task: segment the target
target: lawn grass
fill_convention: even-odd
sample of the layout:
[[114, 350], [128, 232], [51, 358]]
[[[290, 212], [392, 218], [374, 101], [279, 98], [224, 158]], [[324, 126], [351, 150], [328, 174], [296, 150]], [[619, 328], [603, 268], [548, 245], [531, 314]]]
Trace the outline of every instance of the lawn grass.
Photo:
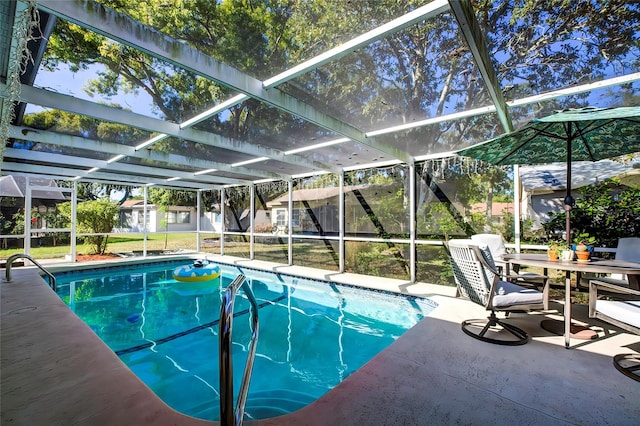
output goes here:
[[[346, 272], [357, 273], [403, 279], [408, 279], [405, 272], [399, 266], [398, 260], [388, 256], [357, 256], [358, 245], [349, 244], [347, 253]], [[336, 256], [338, 249], [334, 244], [332, 250], [328, 250], [323, 241], [311, 240], [295, 240], [293, 250], [293, 264], [297, 265], [337, 271], [339, 267]], [[441, 246], [425, 246], [420, 249], [421, 254], [417, 267], [418, 281], [439, 283], [445, 285], [455, 285], [452, 278], [446, 273], [449, 267], [447, 259], [440, 255]], [[147, 251], [174, 251], [181, 250], [196, 251], [196, 233], [170, 233], [168, 234], [147, 234]], [[262, 238], [254, 244], [254, 259], [286, 264], [288, 260], [288, 251], [287, 242], [276, 238]], [[143, 234], [111, 234], [109, 238], [107, 253], [128, 253], [141, 252], [143, 248]], [[70, 253], [70, 245], [42, 246], [37, 245], [37, 239], [33, 239], [30, 254], [35, 260], [61, 258]], [[232, 235], [225, 238], [225, 255], [249, 258], [249, 245], [248, 238]], [[554, 299], [564, 299], [564, 272], [549, 270], [551, 282], [550, 297]], [[216, 254], [220, 253], [219, 234], [201, 233], [201, 251]], [[578, 303], [586, 303], [588, 292], [576, 289], [572, 294], [572, 300]], [[14, 254], [25, 253], [23, 248], [0, 249], [0, 259], [5, 259]], [[78, 255], [91, 254], [93, 247], [79, 242], [76, 249]], [[528, 271], [542, 274], [542, 269], [528, 268]], [[366, 264], [354, 264], [358, 262], [366, 262]]]

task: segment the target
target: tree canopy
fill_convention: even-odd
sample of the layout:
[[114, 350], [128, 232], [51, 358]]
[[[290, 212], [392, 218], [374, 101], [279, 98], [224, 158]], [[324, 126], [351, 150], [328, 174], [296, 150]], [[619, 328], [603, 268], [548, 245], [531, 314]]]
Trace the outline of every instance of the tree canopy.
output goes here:
[[[367, 131], [491, 104], [485, 83], [452, 13], [444, 13], [390, 35], [277, 86], [282, 90], [341, 120]], [[267, 79], [425, 3], [417, 0], [294, 1], [222, 0], [101, 0], [103, 4], [137, 20], [257, 79]], [[619, 74], [620, 70], [639, 69], [640, 5], [622, 0], [580, 2], [580, 7], [567, 7], [567, 0], [473, 0], [477, 20], [486, 32], [486, 44], [506, 100], [535, 95], [571, 84], [583, 84]], [[153, 101], [152, 109], [160, 118], [179, 123], [236, 94], [227, 87], [59, 18], [45, 53], [44, 66], [50, 70], [66, 63], [74, 71], [99, 63], [104, 67], [86, 89], [88, 93], [112, 96], [121, 91], [145, 91]], [[279, 149], [283, 146], [304, 146], [331, 133], [317, 126], [254, 99], [248, 99], [196, 125], [198, 129], [208, 130], [234, 140], [248, 141]], [[506, 130], [485, 114], [416, 128], [412, 131], [385, 136], [382, 140], [424, 153], [455, 149]], [[38, 128], [55, 128], [74, 135], [129, 144], [149, 136], [147, 132], [59, 111], [47, 111], [31, 116], [24, 122]], [[460, 174], [460, 203], [465, 207], [476, 201], [491, 204], [494, 193], [505, 197], [509, 178], [499, 169], [474, 177], [450, 170], [449, 174]], [[536, 110], [589, 104], [589, 93], [584, 93], [510, 110], [516, 124], [524, 121]], [[206, 145], [169, 137], [153, 146], [153, 150], [187, 153], [196, 158], [209, 158]], [[194, 205], [195, 195], [170, 192], [157, 196], [167, 202]], [[629, 84], [608, 96], [637, 97], [637, 88]]]

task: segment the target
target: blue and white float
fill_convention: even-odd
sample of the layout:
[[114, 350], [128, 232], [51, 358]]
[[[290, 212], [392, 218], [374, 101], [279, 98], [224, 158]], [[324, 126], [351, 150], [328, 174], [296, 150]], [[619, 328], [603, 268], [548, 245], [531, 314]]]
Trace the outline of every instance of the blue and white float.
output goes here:
[[187, 265], [176, 268], [173, 273], [173, 277], [178, 283], [172, 287], [173, 292], [182, 296], [198, 296], [208, 294], [212, 294], [219, 289], [221, 275], [220, 266], [210, 263], [206, 264], [199, 260], [195, 260], [192, 265]]
[[201, 260], [196, 260], [193, 264], [179, 267], [174, 270], [173, 275], [174, 279], [181, 282], [201, 282], [214, 280], [220, 277], [220, 268], [218, 265], [210, 263], [205, 265]]

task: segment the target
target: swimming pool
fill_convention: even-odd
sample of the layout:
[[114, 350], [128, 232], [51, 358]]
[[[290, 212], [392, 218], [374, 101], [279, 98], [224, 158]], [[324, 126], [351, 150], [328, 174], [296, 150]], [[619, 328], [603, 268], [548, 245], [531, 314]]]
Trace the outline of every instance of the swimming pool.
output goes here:
[[[292, 412], [316, 400], [363, 365], [433, 310], [438, 304], [428, 299], [406, 297], [302, 278], [221, 264], [221, 285], [186, 287], [172, 278], [172, 271], [188, 261], [158, 263], [137, 267], [122, 267], [71, 273], [56, 274], [58, 294], [77, 315], [94, 330], [131, 370], [171, 407], [185, 414], [209, 420], [219, 420], [218, 324], [221, 293], [239, 273], [246, 275], [259, 305], [260, 335], [245, 411], [245, 419], [264, 419]], [[241, 291], [236, 298], [233, 333], [234, 392], [238, 392], [250, 340], [249, 303]]]

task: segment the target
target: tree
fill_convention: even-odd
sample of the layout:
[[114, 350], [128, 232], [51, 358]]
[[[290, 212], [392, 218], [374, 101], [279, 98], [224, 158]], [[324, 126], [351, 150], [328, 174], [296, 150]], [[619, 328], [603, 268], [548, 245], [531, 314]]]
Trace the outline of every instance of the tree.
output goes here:
[[[365, 131], [490, 105], [492, 101], [453, 14], [444, 13], [379, 40], [277, 87], [281, 90], [310, 102], [317, 108]], [[323, 0], [293, 2], [289, 0], [260, 1], [152, 0], [102, 0], [105, 4], [256, 78], [270, 77], [425, 3], [417, 0], [348, 1]], [[480, 25], [486, 29], [488, 49], [506, 100], [552, 91], [570, 82], [580, 84], [619, 74], [619, 70], [638, 69], [640, 11], [637, 4], [621, 0], [581, 2], [579, 7], [567, 7], [567, 0], [509, 0], [503, 1], [473, 0], [473, 6]], [[71, 63], [71, 69], [80, 69], [99, 62], [106, 68], [90, 86], [89, 92], [112, 95], [121, 90], [144, 90], [152, 97], [156, 114], [178, 123], [231, 96], [232, 90], [59, 18], [47, 50], [44, 64], [52, 70], [61, 62]], [[282, 149], [333, 135], [325, 130], [251, 98], [203, 122], [198, 127], [229, 137]], [[505, 130], [490, 113], [432, 125], [388, 137], [388, 143], [401, 143], [411, 154], [454, 150]], [[588, 92], [542, 103], [509, 109], [516, 123], [526, 121], [533, 113], [542, 114], [567, 106], [587, 106]], [[208, 146], [168, 137], [152, 147], [157, 150], [177, 150], [198, 158], [211, 159]], [[638, 93], [638, 87], [630, 84], [607, 93], [611, 106]], [[493, 191], [488, 185], [483, 199], [491, 205]], [[487, 182], [500, 182], [497, 176]]]
[[[112, 123], [103, 122], [78, 114], [55, 110], [48, 110], [25, 115], [24, 124], [37, 129], [48, 130], [55, 128], [57, 132], [98, 140], [105, 140], [123, 144], [132, 143], [145, 137], [149, 133], [130, 127]], [[120, 201], [120, 205], [129, 196], [130, 186], [125, 185], [79, 182], [77, 188], [77, 196], [79, 200], [95, 200], [109, 196], [113, 190], [123, 191], [124, 195]], [[52, 151], [58, 154], [64, 154], [70, 151], [77, 153], [79, 148], [72, 148], [61, 146], [52, 146], [48, 144], [28, 142], [29, 149], [47, 152]], [[73, 183], [68, 181], [62, 181], [57, 183], [62, 187], [72, 187]], [[88, 151], [85, 156], [90, 159], [94, 154]], [[12, 144], [21, 144], [25, 142], [15, 140]]]
[[[366, 130], [393, 123], [397, 124], [490, 104], [490, 99], [468, 47], [461, 37], [454, 14], [444, 13], [350, 53], [345, 59], [333, 61], [279, 87], [286, 92], [311, 100], [329, 113]], [[232, 1], [178, 0], [170, 4], [163, 0], [102, 0], [104, 4], [130, 16], [252, 76], [267, 78], [424, 4], [416, 0], [351, 1], [323, 0], [292, 2], [288, 0], [260, 1]], [[507, 99], [553, 90], [568, 81], [589, 82], [622, 69], [637, 69], [639, 8], [631, 2], [616, 0], [604, 2], [581, 2], [579, 7], [567, 7], [567, 0], [508, 0], [499, 3], [491, 0], [475, 0], [472, 5], [480, 23], [487, 31], [487, 44]], [[45, 65], [53, 70], [60, 62], [70, 63], [73, 70], [101, 62], [106, 68], [90, 86], [89, 92], [112, 95], [119, 90], [144, 90], [152, 97], [157, 113], [169, 120], [180, 122], [229, 97], [232, 91], [220, 85], [62, 20], [58, 20], [45, 57]], [[248, 100], [199, 125], [224, 135], [249, 141], [259, 138], [261, 144], [282, 147], [283, 137], [298, 140], [325, 135], [325, 131], [253, 100]], [[497, 122], [489, 114], [422, 128], [402, 137], [432, 149], [448, 144], [448, 150], [464, 146], [481, 136], [499, 131]], [[587, 93], [532, 108], [553, 109], [566, 105], [587, 104]], [[196, 153], [207, 153], [203, 146], [167, 139], [156, 148], [185, 145]], [[511, 111], [517, 122], [529, 116], [531, 109], [519, 108]], [[625, 86], [615, 96], [638, 92], [636, 88]]]
[[[597, 245], [607, 247], [616, 247], [618, 239], [622, 237], [640, 237], [640, 192], [636, 189], [619, 185], [621, 184], [614, 177], [599, 184], [587, 186], [577, 190], [581, 196], [576, 200], [576, 206], [571, 212], [571, 229], [573, 235], [587, 234], [595, 239]], [[565, 230], [566, 212], [550, 213], [551, 220], [542, 225], [549, 236]]]
[[[353, 52], [343, 58], [324, 65], [279, 86], [281, 90], [311, 102], [326, 113], [366, 130], [404, 123], [491, 104], [491, 100], [453, 14], [443, 13]], [[231, 1], [178, 0], [169, 6], [166, 0], [102, 0], [105, 4], [252, 76], [265, 79], [354, 37], [425, 3], [417, 0], [350, 1], [324, 0], [293, 2], [288, 0], [260, 1]], [[568, 81], [589, 82], [623, 69], [637, 69], [639, 11], [637, 5], [621, 0], [602, 2], [581, 2], [580, 7], [567, 7], [567, 0], [509, 0], [501, 2], [476, 0], [472, 3], [481, 26], [487, 29], [487, 45], [507, 100], [556, 89]], [[52, 70], [62, 61], [76, 70], [99, 62], [107, 67], [90, 86], [89, 92], [112, 95], [120, 91], [144, 90], [152, 97], [157, 114], [178, 123], [231, 96], [232, 90], [62, 20], [58, 20], [44, 62]], [[280, 149], [328, 136], [330, 132], [251, 99], [199, 124], [202, 129]], [[457, 149], [503, 130], [490, 114], [486, 114], [420, 128], [392, 138], [401, 138], [404, 146], [419, 144], [422, 152]], [[587, 105], [589, 94], [580, 94], [544, 104], [510, 110], [517, 123], [531, 116], [531, 107], [550, 110], [567, 105]], [[209, 158], [207, 146], [168, 138], [152, 148], [160, 150], [179, 149], [199, 158]], [[611, 100], [638, 90], [629, 84], [610, 96]]]
[[[111, 233], [117, 222], [119, 208], [118, 204], [114, 203], [107, 199], [78, 202], [76, 214], [77, 224], [77, 230], [80, 233], [105, 234]], [[105, 254], [108, 242], [108, 235], [90, 235], [82, 238], [92, 246], [91, 254]], [[71, 202], [60, 204], [60, 211], [71, 220]]]
[[165, 234], [164, 249], [167, 249], [168, 241], [168, 229], [169, 219], [168, 221], [169, 207], [172, 205], [181, 204], [179, 200], [184, 200], [184, 198], [187, 194], [182, 191], [176, 191], [168, 189], [158, 188], [150, 188], [149, 193], [149, 200], [158, 207], [158, 210], [165, 216], [160, 221], [160, 226], [165, 227]]

